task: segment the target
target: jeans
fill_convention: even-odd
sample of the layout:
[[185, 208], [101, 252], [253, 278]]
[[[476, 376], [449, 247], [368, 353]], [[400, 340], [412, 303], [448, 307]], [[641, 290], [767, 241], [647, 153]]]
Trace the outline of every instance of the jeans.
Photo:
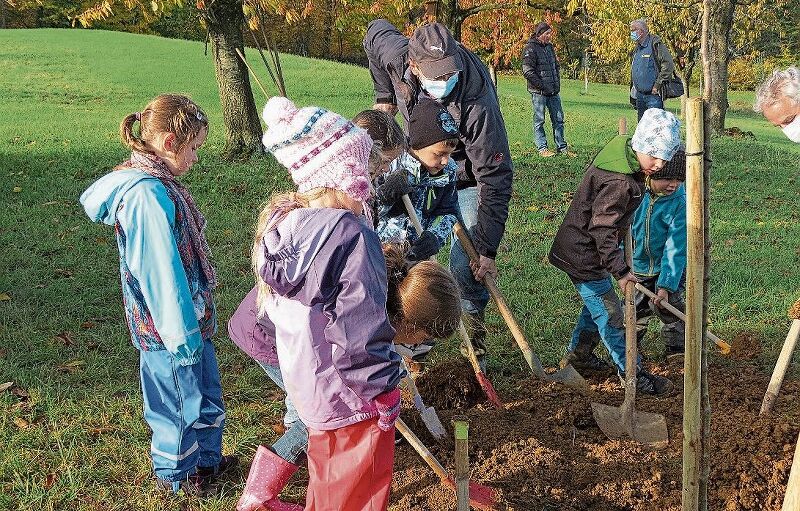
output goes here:
[[[665, 309], [652, 305], [649, 297], [637, 290], [635, 297], [637, 321], [637, 338], [639, 342], [643, 340], [647, 332], [649, 320], [654, 315], [660, 319], [663, 324], [661, 331], [661, 336], [667, 349], [675, 351], [683, 351], [685, 339], [685, 323]], [[685, 284], [685, 276], [681, 281], [677, 292], [669, 292], [669, 303], [681, 312], [685, 312], [685, 305], [683, 299], [683, 295]], [[637, 275], [643, 286], [653, 292], [657, 292], [657, 284], [658, 276], [645, 276]]]
[[225, 422], [225, 411], [214, 345], [210, 340], [204, 340], [201, 360], [193, 365], [181, 366], [167, 350], [140, 351], [140, 376], [144, 407], [144, 418], [152, 431], [151, 456], [156, 476], [160, 479], [173, 482], [173, 490], [177, 491], [179, 482], [196, 472], [197, 467], [216, 467], [221, 460], [222, 434]]
[[[604, 279], [584, 282], [572, 281], [584, 303], [582, 310], [572, 336], [569, 350], [574, 351], [578, 343], [581, 332], [598, 333], [609, 352], [614, 363], [622, 374], [625, 370], [625, 338], [624, 315], [620, 301], [613, 288], [611, 276]], [[640, 355], [637, 359], [637, 372], [641, 362]]]
[[638, 119], [640, 121], [645, 111], [650, 108], [656, 108], [663, 109], [663, 101], [660, 94], [653, 94], [643, 93], [637, 90], [636, 105], [638, 113]]
[[[458, 284], [461, 292], [461, 302], [463, 311], [468, 314], [480, 314], [486, 307], [489, 300], [489, 294], [483, 284], [475, 280], [473, 273], [469, 265], [469, 258], [454, 233], [452, 240], [450, 255], [450, 269]], [[470, 187], [458, 191], [458, 198], [460, 210], [460, 220], [467, 232], [471, 232], [472, 227], [477, 224], [478, 197], [478, 187]]]
[[[284, 424], [287, 429], [281, 437], [274, 443], [272, 447], [276, 454], [290, 463], [297, 465], [301, 462], [308, 445], [308, 432], [306, 427], [300, 419], [294, 406], [288, 394], [285, 399], [287, 411], [284, 417]], [[271, 380], [280, 388], [285, 391], [285, 386], [283, 382], [279, 366], [275, 366], [258, 361], [259, 364], [263, 369]]]
[[547, 148], [547, 141], [544, 128], [545, 120], [545, 106], [548, 110], [553, 128], [553, 133], [556, 150], [560, 152], [567, 150], [567, 144], [564, 138], [564, 115], [559, 94], [551, 96], [546, 96], [535, 93], [531, 93], [533, 109], [533, 130], [536, 146], [539, 151], [543, 150]]

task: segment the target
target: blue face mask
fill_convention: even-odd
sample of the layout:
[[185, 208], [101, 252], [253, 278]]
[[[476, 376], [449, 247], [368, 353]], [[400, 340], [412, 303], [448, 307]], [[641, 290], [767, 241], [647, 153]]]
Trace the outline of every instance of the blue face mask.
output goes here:
[[423, 89], [434, 99], [442, 99], [451, 93], [458, 81], [458, 73], [456, 73], [447, 80], [429, 80], [421, 76], [419, 77]]
[[633, 41], [637, 41], [639, 40], [639, 36], [638, 32], [635, 31], [631, 31], [631, 38]]

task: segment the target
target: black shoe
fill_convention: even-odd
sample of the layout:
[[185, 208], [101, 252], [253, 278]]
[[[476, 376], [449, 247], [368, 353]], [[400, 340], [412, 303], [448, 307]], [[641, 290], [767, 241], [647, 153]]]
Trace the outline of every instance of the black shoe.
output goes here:
[[614, 370], [613, 366], [593, 353], [582, 356], [575, 352], [568, 352], [562, 359], [559, 364], [562, 369], [571, 364], [579, 373], [592, 373], [602, 375], [612, 374]]
[[223, 455], [221, 458], [219, 463], [214, 467], [197, 467], [197, 475], [204, 480], [212, 481], [223, 474], [230, 469], [238, 465], [239, 460], [237, 455]]
[[681, 357], [684, 355], [684, 347], [666, 346], [664, 352], [665, 358], [670, 359]]
[[398, 429], [395, 429], [395, 436], [394, 441], [395, 445], [400, 445], [405, 441], [405, 437], [402, 434]]
[[[672, 392], [674, 384], [667, 378], [649, 373], [641, 369], [637, 374], [637, 392], [648, 395], [655, 396], [665, 396]], [[624, 384], [624, 375], [619, 376], [622, 378]]]
[[156, 480], [156, 489], [160, 491], [175, 494], [182, 494], [187, 497], [205, 497], [213, 495], [214, 491], [208, 480], [197, 474], [193, 474], [188, 476], [185, 480], [179, 481], [176, 486], [174, 481], [169, 481], [158, 478]]

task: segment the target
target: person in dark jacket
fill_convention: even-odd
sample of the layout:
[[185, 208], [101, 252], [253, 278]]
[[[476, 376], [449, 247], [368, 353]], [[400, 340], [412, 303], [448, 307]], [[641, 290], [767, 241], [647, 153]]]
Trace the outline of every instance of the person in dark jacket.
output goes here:
[[[547, 22], [540, 22], [536, 27], [533, 35], [525, 46], [523, 56], [523, 74], [527, 82], [527, 87], [532, 97], [533, 111], [533, 131], [537, 149], [542, 157], [549, 157], [559, 154], [565, 154], [574, 157], [575, 153], [568, 151], [567, 144], [564, 138], [564, 116], [560, 96], [560, 69], [551, 40], [554, 32]], [[556, 152], [549, 149], [544, 128], [545, 120], [545, 107], [549, 112], [552, 125]]]
[[[620, 302], [614, 290], [611, 277], [617, 280], [621, 290], [638, 282], [627, 263], [621, 245], [636, 210], [642, 200], [644, 177], [660, 170], [675, 154], [681, 143], [679, 122], [672, 113], [658, 109], [648, 109], [632, 136], [620, 135], [611, 140], [597, 155], [586, 171], [553, 242], [549, 255], [550, 262], [568, 275], [584, 303], [583, 308], [573, 333], [568, 352], [562, 361], [562, 367], [570, 364], [580, 371], [606, 371], [611, 368], [593, 352], [603, 340], [622, 378], [625, 368], [625, 344], [624, 317]], [[673, 385], [668, 379], [643, 371], [638, 360], [637, 389], [645, 394], [662, 395], [671, 391]]]
[[636, 92], [636, 107], [640, 121], [646, 109], [653, 108], [663, 108], [663, 100], [661, 92], [662, 85], [671, 78], [675, 70], [673, 59], [668, 49], [659, 37], [650, 33], [645, 19], [638, 19], [631, 22], [630, 27], [631, 38], [635, 43], [635, 47], [631, 54], [632, 59], [631, 70], [632, 85]]
[[457, 123], [459, 144], [451, 156], [458, 165], [458, 196], [462, 223], [471, 235], [480, 259], [479, 263], [471, 266], [469, 259], [456, 238], [451, 245], [450, 266], [461, 288], [464, 310], [468, 316], [467, 324], [480, 362], [484, 363], [486, 334], [483, 317], [489, 296], [481, 281], [485, 275], [497, 276], [495, 260], [500, 242], [504, 233], [512, 187], [512, 168], [507, 135], [496, 92], [485, 66], [476, 55], [459, 44], [444, 26], [434, 23], [417, 28], [409, 39], [386, 20], [375, 20], [369, 24], [364, 42], [375, 93], [375, 108], [394, 114], [399, 110], [408, 127], [411, 113], [422, 97], [433, 98], [447, 109]]

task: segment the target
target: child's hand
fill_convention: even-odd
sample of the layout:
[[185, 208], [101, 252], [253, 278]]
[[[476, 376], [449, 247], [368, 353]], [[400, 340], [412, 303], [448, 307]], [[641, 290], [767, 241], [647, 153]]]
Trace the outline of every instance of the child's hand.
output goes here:
[[437, 254], [441, 247], [441, 244], [438, 238], [428, 230], [422, 232], [418, 239], [414, 241], [408, 253], [408, 258], [412, 261], [420, 261], [428, 259]]
[[390, 431], [394, 424], [400, 413], [401, 392], [398, 387], [391, 391], [386, 392], [376, 397], [375, 404], [379, 414], [378, 425], [381, 430], [386, 431]]
[[384, 181], [376, 190], [376, 198], [382, 204], [391, 206], [395, 204], [402, 196], [407, 194], [412, 190], [408, 180], [407, 172], [403, 169], [399, 169], [386, 175]]
[[625, 293], [627, 285], [634, 285], [640, 282], [631, 271], [622, 278], [618, 280], [619, 287], [623, 293]]
[[656, 294], [656, 298], [653, 298], [652, 301], [657, 307], [663, 308], [662, 301], [669, 302], [669, 293], [667, 289], [659, 288]]

